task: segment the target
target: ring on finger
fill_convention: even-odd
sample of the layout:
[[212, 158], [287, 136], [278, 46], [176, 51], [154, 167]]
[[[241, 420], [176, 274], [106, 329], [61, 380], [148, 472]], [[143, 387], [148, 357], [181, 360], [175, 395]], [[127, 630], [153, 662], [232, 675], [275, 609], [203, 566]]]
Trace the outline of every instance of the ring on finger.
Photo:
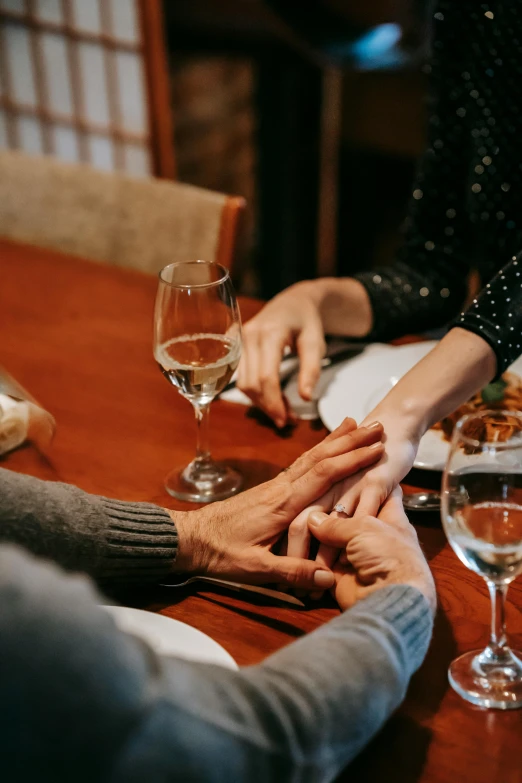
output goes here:
[[342, 513], [346, 515], [347, 516], [349, 516], [346, 507], [341, 503], [337, 503], [334, 507], [334, 511], [338, 513]]

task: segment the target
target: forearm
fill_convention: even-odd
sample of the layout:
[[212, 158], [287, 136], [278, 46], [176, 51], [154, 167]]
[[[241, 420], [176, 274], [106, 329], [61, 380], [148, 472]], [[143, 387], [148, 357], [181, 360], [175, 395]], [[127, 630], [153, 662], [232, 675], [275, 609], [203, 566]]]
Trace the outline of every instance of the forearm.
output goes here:
[[429, 427], [454, 410], [492, 380], [497, 373], [502, 373], [521, 353], [520, 334], [522, 330], [521, 254], [510, 260], [474, 299], [471, 305], [458, 319], [459, 326], [452, 328], [439, 344], [398, 383], [368, 417], [366, 421], [381, 420], [385, 428], [400, 429], [414, 440], [419, 439]]
[[353, 278], [320, 278], [322, 279], [297, 284], [303, 287], [303, 291], [313, 299], [319, 309], [325, 334], [358, 337], [365, 337], [372, 329], [372, 311], [368, 295], [363, 285]]
[[405, 437], [410, 437], [415, 443], [435, 423], [458, 407], [477, 391], [491, 381], [495, 375], [497, 365], [495, 353], [485, 340], [470, 332], [460, 328], [453, 328], [434, 349], [399, 381], [379, 404], [366, 418], [364, 423], [376, 420], [382, 421], [386, 431], [388, 422], [393, 422], [391, 426], [399, 428]]
[[245, 672], [250, 682], [266, 695], [272, 711], [278, 719], [272, 741], [287, 749], [287, 754], [302, 764], [302, 775], [298, 780], [329, 780], [334, 778], [374, 736], [404, 698], [410, 677], [423, 661], [430, 640], [433, 617], [427, 602], [414, 588], [399, 585], [381, 589], [359, 603], [335, 620], [272, 656], [261, 665]]
[[104, 584], [143, 583], [158, 581], [172, 570], [177, 553], [178, 539], [172, 513], [152, 504], [124, 502], [89, 494], [73, 486], [56, 482], [44, 481], [0, 468], [0, 541], [16, 543], [36, 554], [55, 561], [68, 570], [83, 571]]
[[[138, 758], [144, 781], [156, 765], [164, 765], [181, 779], [188, 781], [256, 780], [260, 782], [278, 780], [325, 783], [334, 779], [379, 730], [403, 699], [412, 673], [422, 663], [431, 637], [432, 614], [424, 597], [415, 589], [401, 585], [380, 590], [338, 618], [265, 660], [262, 664], [235, 672], [217, 670], [213, 667], [176, 661], [169, 662], [162, 691], [164, 707], [158, 706], [164, 720], [158, 721], [154, 715], [144, 724], [137, 738], [136, 754], [121, 759], [115, 779], [124, 781]], [[155, 726], [161, 725], [162, 735], [157, 737]]]
[[[9, 672], [0, 693], [6, 714], [14, 716], [2, 738], [3, 759], [16, 764], [21, 777], [28, 778], [43, 767], [55, 781], [73, 760], [81, 780], [101, 779], [111, 769], [111, 781], [142, 781], [174, 778], [186, 781], [259, 780], [331, 781], [378, 730], [403, 698], [410, 676], [424, 658], [431, 634], [432, 614], [422, 594], [408, 586], [384, 587], [333, 621], [267, 659], [263, 664], [235, 672], [173, 658], [158, 659], [138, 641], [121, 633], [95, 605], [97, 599], [83, 580], [65, 578], [56, 570], [6, 548], [0, 554], [0, 626], [3, 630], [2, 671]], [[48, 738], [60, 737], [59, 747]]]

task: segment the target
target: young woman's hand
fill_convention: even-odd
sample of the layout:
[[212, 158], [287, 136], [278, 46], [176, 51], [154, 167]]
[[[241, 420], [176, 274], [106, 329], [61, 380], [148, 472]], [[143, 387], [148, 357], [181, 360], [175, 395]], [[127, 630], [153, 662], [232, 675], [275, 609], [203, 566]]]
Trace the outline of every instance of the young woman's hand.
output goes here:
[[320, 374], [321, 360], [325, 351], [325, 334], [363, 337], [371, 330], [372, 314], [369, 298], [363, 285], [352, 278], [322, 278], [311, 281], [303, 281], [290, 287], [278, 295], [263, 308], [260, 313], [245, 325], [243, 352], [238, 375], [238, 387], [248, 395], [254, 403], [272, 418], [278, 427], [284, 426], [291, 416], [281, 390], [279, 378], [279, 366], [286, 347], [296, 352], [300, 362], [298, 381], [299, 393], [303, 399], [310, 400]]
[[245, 324], [243, 334], [243, 353], [238, 372], [238, 387], [251, 398], [252, 402], [274, 420], [277, 427], [283, 427], [288, 421], [289, 413], [281, 390], [279, 378], [279, 368], [286, 346], [296, 351], [300, 361], [299, 380], [299, 392], [303, 399], [310, 399], [320, 374], [321, 360], [325, 351], [324, 331], [319, 305], [313, 294], [311, 283], [303, 282], [290, 287], [272, 300], [251, 320]]

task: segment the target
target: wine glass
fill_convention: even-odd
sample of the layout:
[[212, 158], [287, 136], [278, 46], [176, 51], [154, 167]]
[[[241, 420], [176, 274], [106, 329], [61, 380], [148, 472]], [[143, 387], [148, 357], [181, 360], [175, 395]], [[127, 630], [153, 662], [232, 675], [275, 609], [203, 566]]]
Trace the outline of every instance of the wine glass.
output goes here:
[[239, 309], [228, 271], [218, 264], [204, 261], [189, 261], [169, 264], [160, 273], [155, 309], [154, 342], [154, 356], [163, 374], [194, 407], [197, 425], [197, 446], [195, 459], [183, 469], [175, 469], [165, 478], [166, 492], [179, 499], [205, 503], [232, 496], [242, 486], [242, 476], [230, 467], [212, 460], [209, 447], [209, 409], [211, 401], [227, 386], [238, 365], [241, 351], [241, 325]]
[[463, 416], [455, 427], [449, 456], [443, 477], [442, 520], [450, 545], [463, 563], [486, 580], [492, 603], [491, 637], [484, 651], [469, 652], [454, 660], [449, 668], [449, 681], [455, 691], [468, 701], [484, 707], [510, 709], [522, 707], [522, 654], [508, 647], [505, 626], [505, 602], [508, 586], [522, 570], [522, 414], [510, 411], [484, 411]]

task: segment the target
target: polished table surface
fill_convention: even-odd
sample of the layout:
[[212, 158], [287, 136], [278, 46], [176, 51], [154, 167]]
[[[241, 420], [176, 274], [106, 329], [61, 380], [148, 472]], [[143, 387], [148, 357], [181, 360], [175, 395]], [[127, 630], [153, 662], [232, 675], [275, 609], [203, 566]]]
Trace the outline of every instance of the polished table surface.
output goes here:
[[[1, 466], [43, 478], [74, 483], [88, 491], [129, 500], [145, 500], [176, 508], [162, 486], [163, 475], [174, 465], [187, 463], [194, 453], [195, 429], [190, 406], [166, 383], [153, 360], [151, 351], [152, 315], [156, 284], [153, 277], [0, 240], [0, 362], [58, 419], [56, 439], [46, 458], [30, 447], [19, 450], [0, 461]], [[412, 517], [438, 586], [439, 606], [433, 641], [425, 663], [413, 679], [405, 703], [341, 778], [356, 780], [437, 783], [514, 783], [522, 780], [522, 712], [484, 711], [466, 704], [449, 688], [446, 673], [449, 662], [459, 653], [485, 645], [488, 636], [489, 600], [482, 580], [459, 563], [446, 542], [437, 515]], [[225, 592], [212, 592], [192, 587], [173, 592], [158, 588], [121, 597], [125, 602], [162, 613], [195, 626], [223, 645], [240, 665], [252, 664], [338, 614], [333, 603], [326, 602], [305, 610], [244, 600]], [[211, 407], [211, 432], [214, 456], [234, 462], [246, 476], [248, 487], [270, 478], [323, 437], [326, 431], [315, 423], [301, 422], [292, 432], [278, 434], [265, 420], [241, 406], [216, 400]], [[517, 582], [509, 591], [507, 615], [513, 646], [522, 649], [522, 581]], [[437, 476], [421, 473], [408, 480], [417, 486], [434, 485]], [[254, 300], [241, 301], [245, 320], [261, 306]]]

